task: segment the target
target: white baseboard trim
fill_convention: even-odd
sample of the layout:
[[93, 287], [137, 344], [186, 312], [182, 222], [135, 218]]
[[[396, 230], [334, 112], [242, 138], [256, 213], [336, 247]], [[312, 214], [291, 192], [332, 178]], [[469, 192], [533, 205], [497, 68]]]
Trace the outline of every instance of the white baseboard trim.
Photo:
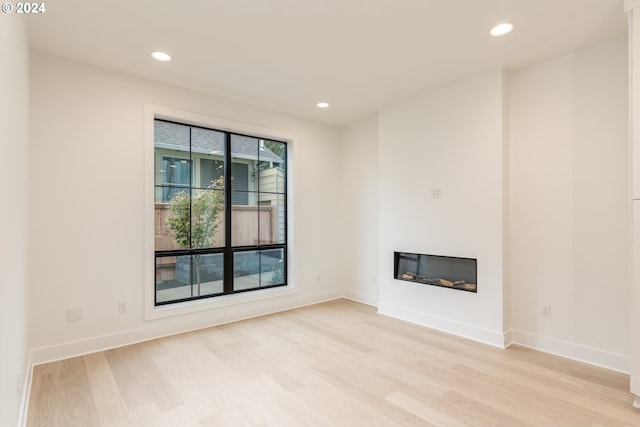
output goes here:
[[24, 375], [22, 390], [22, 394], [20, 399], [20, 407], [17, 426], [20, 427], [25, 427], [27, 424], [27, 419], [29, 402], [32, 382], [33, 374], [32, 352], [29, 352], [29, 354], [26, 366], [26, 371]]
[[297, 298], [295, 304], [282, 304], [276, 308], [272, 305], [268, 308], [257, 308], [248, 315], [231, 316], [224, 319], [205, 324], [196, 324], [189, 327], [181, 327], [173, 329], [165, 323], [157, 324], [146, 322], [145, 327], [122, 331], [109, 334], [32, 349], [29, 367], [32, 371], [33, 366], [93, 353], [164, 337], [193, 331], [271, 314], [338, 299], [342, 298], [342, 290], [334, 290], [311, 295], [307, 295]]
[[375, 295], [368, 294], [356, 292], [349, 290], [343, 290], [343, 298], [346, 299], [374, 307], [378, 307], [378, 297]]
[[512, 339], [512, 343], [569, 359], [627, 374], [630, 372], [630, 357], [595, 348], [536, 334], [514, 329], [509, 332]]
[[513, 331], [510, 329], [503, 333], [504, 339], [504, 347], [505, 349], [512, 345], [513, 344], [513, 340], [512, 335], [513, 337]]
[[424, 313], [385, 303], [380, 303], [378, 307], [378, 313], [384, 315], [396, 318], [448, 333], [466, 338], [500, 348], [505, 348], [505, 334], [500, 332], [478, 327], [476, 326]]

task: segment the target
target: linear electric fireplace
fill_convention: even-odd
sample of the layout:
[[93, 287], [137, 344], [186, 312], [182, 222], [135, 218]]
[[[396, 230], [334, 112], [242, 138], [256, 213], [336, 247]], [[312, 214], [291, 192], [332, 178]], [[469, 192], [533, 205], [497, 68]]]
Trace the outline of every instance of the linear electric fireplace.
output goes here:
[[394, 252], [394, 278], [400, 280], [429, 285], [444, 287], [471, 292], [477, 292], [477, 259], [465, 258], [397, 252]]

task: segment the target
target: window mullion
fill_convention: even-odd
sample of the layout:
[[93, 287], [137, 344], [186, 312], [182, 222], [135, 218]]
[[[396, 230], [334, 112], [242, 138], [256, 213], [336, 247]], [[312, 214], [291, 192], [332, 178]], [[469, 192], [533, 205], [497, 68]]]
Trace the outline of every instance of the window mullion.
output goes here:
[[192, 204], [193, 200], [193, 196], [192, 159], [192, 129], [193, 128], [189, 127], [189, 193], [188, 191], [189, 197], [189, 250], [193, 249], [193, 244], [192, 240], [193, 238], [192, 231], [193, 208]]
[[224, 212], [225, 216], [225, 228], [224, 273], [224, 281], [223, 285], [225, 294], [233, 293], [234, 267], [232, 244], [232, 188], [231, 184], [232, 178], [232, 163], [230, 133], [225, 132], [224, 167], [224, 178], [225, 208]]

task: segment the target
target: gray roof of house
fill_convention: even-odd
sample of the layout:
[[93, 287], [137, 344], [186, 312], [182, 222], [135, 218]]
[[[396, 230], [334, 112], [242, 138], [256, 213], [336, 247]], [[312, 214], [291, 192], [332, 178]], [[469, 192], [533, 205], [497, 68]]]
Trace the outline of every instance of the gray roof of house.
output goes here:
[[[195, 127], [159, 120], [154, 120], [154, 145], [157, 147], [181, 151], [189, 151], [191, 138], [191, 151], [204, 154], [222, 155], [224, 151], [224, 132]], [[259, 142], [260, 138], [231, 134], [232, 157], [278, 163], [285, 161]]]

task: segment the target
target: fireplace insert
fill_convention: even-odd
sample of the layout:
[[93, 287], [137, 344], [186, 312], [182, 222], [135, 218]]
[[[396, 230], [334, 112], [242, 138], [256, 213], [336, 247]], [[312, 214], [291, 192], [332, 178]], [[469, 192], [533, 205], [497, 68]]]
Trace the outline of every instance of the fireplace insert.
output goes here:
[[435, 286], [443, 287], [470, 292], [477, 292], [477, 259], [399, 252], [394, 252], [394, 278], [400, 280]]

